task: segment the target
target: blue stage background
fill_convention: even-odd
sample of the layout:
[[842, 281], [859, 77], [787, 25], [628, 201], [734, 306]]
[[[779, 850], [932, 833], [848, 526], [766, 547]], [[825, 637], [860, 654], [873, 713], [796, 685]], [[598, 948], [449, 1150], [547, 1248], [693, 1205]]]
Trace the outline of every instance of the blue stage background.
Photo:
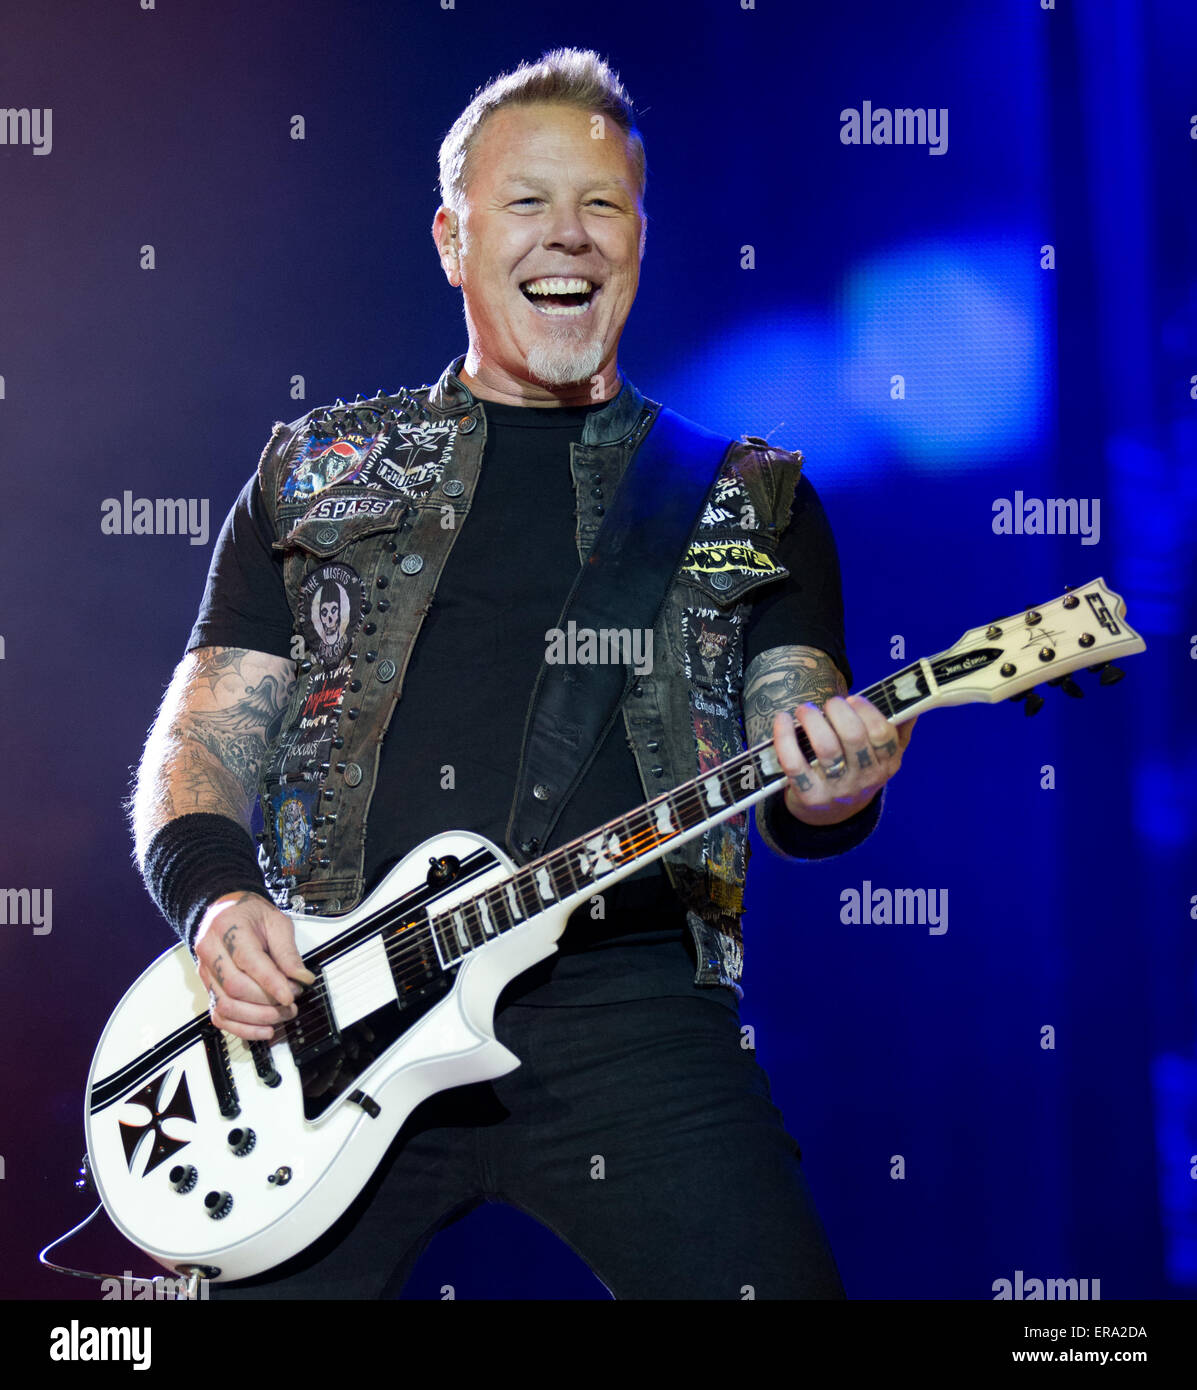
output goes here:
[[[1103, 574], [1149, 645], [1120, 684], [1072, 702], [1055, 690], [1033, 721], [1013, 704], [933, 712], [920, 721], [877, 834], [851, 856], [807, 867], [753, 858], [744, 1016], [804, 1161], [851, 1298], [989, 1299], [1003, 1277], [1100, 1279], [1101, 1298], [1191, 1298], [1197, 1288], [1197, 1060], [1193, 732], [1197, 375], [1196, 9], [1182, 0], [814, 5], [609, 2], [566, 17], [560, 4], [281, 0], [121, 6], [50, 0], [9, 6], [0, 56], [0, 107], [53, 109], [53, 147], [0, 146], [0, 460], [5, 814], [0, 887], [52, 889], [53, 931], [3, 925], [0, 1294], [10, 1298], [96, 1297], [99, 1288], [40, 1270], [35, 1251], [90, 1209], [69, 1187], [82, 1146], [82, 1094], [94, 1041], [127, 983], [172, 940], [136, 877], [120, 802], [199, 602], [215, 532], [276, 421], [337, 398], [430, 381], [466, 343], [458, 295], [445, 284], [431, 243], [438, 141], [477, 86], [505, 68], [561, 44], [599, 49], [636, 100], [649, 161], [647, 257], [619, 361], [644, 392], [712, 426], [801, 449], [838, 535], [856, 686], [950, 645], [961, 633]], [[406, 1298], [607, 1297], [574, 1254], [524, 1214], [488, 1206], [436, 1238], [407, 1287]], [[102, 535], [100, 504], [123, 494], [211, 499], [209, 539]], [[946, 890], [950, 929], [842, 924], [839, 894], [863, 884]], [[863, 105], [948, 109], [947, 148], [844, 145], [840, 111]], [[1100, 500], [1100, 537], [994, 535], [994, 502], [1023, 495]], [[66, 1262], [145, 1273], [149, 1263], [115, 1237], [88, 1231]]]

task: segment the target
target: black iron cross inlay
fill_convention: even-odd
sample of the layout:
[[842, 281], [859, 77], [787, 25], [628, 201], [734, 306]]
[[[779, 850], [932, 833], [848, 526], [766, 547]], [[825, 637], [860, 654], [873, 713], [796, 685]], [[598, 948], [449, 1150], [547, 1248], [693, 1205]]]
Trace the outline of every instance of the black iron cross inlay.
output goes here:
[[182, 1075], [171, 1102], [163, 1109], [158, 1111], [159, 1093], [163, 1088], [169, 1072], [164, 1072], [134, 1095], [127, 1097], [125, 1103], [144, 1106], [151, 1113], [151, 1119], [144, 1124], [131, 1124], [120, 1120], [121, 1137], [129, 1168], [132, 1173], [135, 1153], [146, 1130], [152, 1128], [155, 1138], [143, 1175], [147, 1175], [175, 1152], [187, 1145], [190, 1141], [172, 1139], [162, 1132], [161, 1122], [168, 1118], [178, 1118], [195, 1122], [195, 1116], [188, 1090], [186, 1074]]

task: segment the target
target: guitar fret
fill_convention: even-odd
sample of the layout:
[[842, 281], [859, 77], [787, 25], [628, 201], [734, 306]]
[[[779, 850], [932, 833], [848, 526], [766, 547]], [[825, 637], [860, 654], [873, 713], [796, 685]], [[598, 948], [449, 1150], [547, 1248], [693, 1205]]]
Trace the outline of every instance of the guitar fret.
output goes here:
[[525, 918], [535, 917], [540, 910], [540, 906], [536, 899], [534, 885], [527, 870], [523, 869], [516, 874], [513, 880], [521, 912]]
[[678, 829], [671, 797], [658, 804], [653, 813], [653, 826], [659, 838], [663, 839], [671, 837]]
[[571, 896], [576, 892], [579, 885], [575, 879], [569, 854], [557, 853], [549, 865], [549, 872], [557, 899], [562, 899]]
[[491, 916], [496, 925], [497, 932], [501, 934], [509, 929], [514, 923], [508, 904], [503, 892], [503, 885], [500, 884], [486, 891], [484, 895]]
[[449, 915], [454, 927], [456, 941], [460, 946], [463, 953], [472, 949], [473, 944], [463, 919], [461, 909], [457, 908], [452, 910]]
[[483, 893], [480, 897], [474, 900], [485, 938], [493, 937], [496, 933], [496, 928], [489, 910], [490, 906], [487, 893]]
[[542, 865], [534, 871], [533, 876], [537, 891], [545, 902], [552, 902], [556, 901], [552, 879], [547, 865]]
[[509, 881], [504, 886], [504, 890], [507, 900], [511, 918], [511, 924], [514, 925], [525, 918], [525, 914], [516, 894], [513, 881]]
[[451, 925], [444, 914], [439, 914], [431, 921], [442, 961], [447, 965], [453, 962], [457, 957], [451, 931]]

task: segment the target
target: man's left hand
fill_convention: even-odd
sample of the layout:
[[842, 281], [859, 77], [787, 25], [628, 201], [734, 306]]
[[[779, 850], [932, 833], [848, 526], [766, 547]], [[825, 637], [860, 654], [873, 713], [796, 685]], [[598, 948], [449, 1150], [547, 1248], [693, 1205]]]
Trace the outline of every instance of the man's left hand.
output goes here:
[[[794, 817], [810, 825], [834, 825], [862, 811], [899, 768], [917, 718], [898, 726], [892, 725], [875, 705], [861, 695], [830, 697], [821, 710], [811, 702], [798, 707], [792, 717], [780, 711], [775, 715], [772, 729], [774, 750], [788, 779], [784, 795], [785, 806]], [[813, 766], [804, 756], [796, 739], [795, 720], [805, 733], [817, 758]]]

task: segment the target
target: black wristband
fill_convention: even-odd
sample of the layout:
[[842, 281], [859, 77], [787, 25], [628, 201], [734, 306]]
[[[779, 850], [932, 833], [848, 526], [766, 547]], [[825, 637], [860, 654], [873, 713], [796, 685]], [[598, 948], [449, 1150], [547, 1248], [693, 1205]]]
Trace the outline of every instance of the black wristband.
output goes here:
[[152, 838], [145, 855], [141, 872], [149, 894], [182, 941], [190, 950], [205, 910], [217, 898], [236, 891], [252, 891], [268, 898], [253, 842], [246, 829], [226, 816], [208, 813], [191, 813], [167, 822]]
[[784, 803], [784, 792], [772, 796], [763, 803], [758, 828], [769, 847], [790, 858], [809, 860], [828, 858], [847, 852], [868, 837], [879, 823], [885, 791], [884, 786], [866, 807], [847, 819], [834, 825], [814, 826], [801, 821], [790, 813]]

